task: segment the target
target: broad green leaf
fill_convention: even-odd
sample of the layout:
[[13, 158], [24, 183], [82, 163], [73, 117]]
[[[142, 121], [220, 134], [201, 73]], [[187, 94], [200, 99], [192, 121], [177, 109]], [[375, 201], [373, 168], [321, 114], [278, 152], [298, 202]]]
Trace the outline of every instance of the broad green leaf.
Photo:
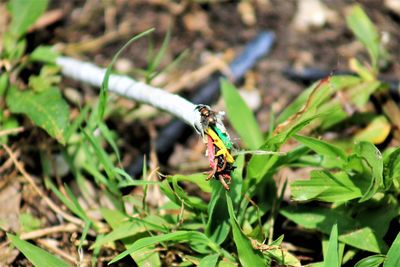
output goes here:
[[154, 231], [165, 232], [167, 228], [164, 227], [162, 221], [160, 218], [149, 217], [154, 220], [154, 219], [159, 220], [156, 224], [150, 221], [149, 222], [149, 218], [140, 219], [134, 218], [130, 218], [129, 221], [124, 221], [117, 225], [112, 225], [113, 230], [102, 238], [96, 241], [92, 246], [92, 248], [102, 247], [101, 246], [107, 243], [112, 242], [126, 238], [130, 237], [139, 233], [149, 231]]
[[36, 92], [41, 92], [46, 90], [50, 90], [52, 87], [56, 86], [60, 83], [61, 79], [61, 77], [59, 74], [59, 67], [54, 65], [46, 65], [41, 68], [40, 73], [39, 75], [30, 75], [29, 80], [29, 88]]
[[[316, 114], [315, 116], [316, 111], [311, 114], [302, 113], [304, 114], [302, 115], [298, 115], [300, 116], [292, 119], [289, 123], [282, 127], [283, 131], [275, 132], [273, 136], [269, 138], [266, 142], [261, 148], [262, 150], [266, 144], [268, 148], [269, 147], [274, 146], [279, 147], [294, 135], [300, 131], [308, 125], [314, 120], [322, 116], [320, 115], [322, 114]], [[266, 150], [268, 149], [263, 149]]]
[[39, 46], [29, 55], [29, 59], [32, 61], [39, 62], [43, 63], [56, 64], [56, 60], [59, 56], [59, 53], [54, 50], [53, 47], [49, 46], [41, 46], [43, 45]]
[[[324, 103], [338, 90], [345, 87], [346, 85], [353, 84], [358, 81], [350, 78], [347, 82], [339, 77], [333, 77], [322, 80], [310, 87], [309, 92], [300, 98], [298, 102], [290, 108], [290, 110], [280, 117], [279, 124], [275, 129], [272, 135], [261, 147], [262, 150], [278, 151], [281, 145], [287, 141], [291, 137], [316, 119], [325, 116], [319, 110]], [[273, 169], [274, 164], [278, 161], [278, 157], [265, 155], [267, 156], [252, 157], [248, 165], [247, 177], [244, 188], [248, 189], [249, 185], [258, 183], [262, 178], [266, 176], [268, 172], [272, 173], [276, 170]], [[298, 111], [294, 109], [298, 107]]]
[[[181, 242], [197, 244], [203, 244], [207, 246], [212, 250], [218, 253], [220, 249], [218, 245], [213, 242], [209, 239], [202, 233], [195, 231], [177, 231], [171, 233], [148, 237], [142, 238], [135, 242], [130, 246], [122, 253], [117, 256], [111, 261], [108, 263], [111, 264], [117, 262], [131, 253], [148, 246], [153, 245], [157, 243], [169, 241], [172, 242]], [[207, 250], [202, 251], [197, 251], [204, 254], [210, 252]]]
[[315, 207], [317, 208], [303, 207], [287, 207], [279, 209], [281, 214], [290, 220], [308, 229], [316, 229], [326, 234], [329, 234], [332, 227], [337, 222], [339, 233], [339, 241], [362, 250], [378, 253], [380, 253], [388, 248], [382, 238], [378, 237], [370, 227], [365, 227], [358, 221], [343, 213], [336, 210], [325, 208]]
[[[101, 209], [102, 215], [114, 231], [109, 234], [107, 238], [109, 242], [115, 238], [121, 238], [124, 234], [123, 230], [128, 230], [128, 232], [134, 230], [138, 230], [133, 225], [131, 229], [126, 229], [127, 223], [128, 217], [120, 212], [115, 210], [105, 209]], [[155, 245], [150, 245], [150, 246], [140, 249], [129, 254], [134, 259], [136, 263], [139, 267], [155, 266], [161, 266], [161, 263], [158, 252], [155, 249]], [[135, 241], [143, 236], [138, 235], [137, 237], [129, 237], [127, 236], [121, 240], [125, 247], [131, 246]], [[102, 244], [106, 243], [102, 239], [98, 239], [94, 245], [95, 247], [100, 248]], [[140, 219], [134, 219], [134, 221], [140, 222]], [[150, 225], [155, 225], [154, 223]]]
[[[249, 162], [247, 168], [247, 172], [246, 177], [248, 178], [244, 180], [244, 190], [247, 190], [252, 183], [257, 184], [268, 172], [272, 173], [275, 171], [274, 166], [278, 161], [280, 157], [273, 155], [260, 155], [258, 156], [253, 156]], [[280, 146], [288, 139], [299, 131], [307, 125], [317, 117], [313, 116], [302, 120], [285, 131], [273, 136], [267, 140], [265, 144], [260, 147], [261, 150], [268, 150], [277, 151]]]
[[385, 158], [384, 163], [384, 180], [385, 188], [389, 188], [390, 186], [393, 182], [397, 182], [397, 184], [400, 180], [400, 147], [398, 147], [398, 148], [391, 152], [388, 157]]
[[343, 172], [332, 173], [325, 171], [312, 171], [310, 180], [298, 180], [293, 182], [291, 186], [293, 198], [298, 201], [305, 201], [315, 199], [328, 202], [347, 201], [352, 199], [361, 197], [363, 192], [369, 185], [361, 183], [355, 183], [347, 173]]
[[68, 105], [62, 97], [58, 88], [51, 88], [42, 92], [38, 93], [30, 91], [21, 91], [13, 86], [8, 90], [6, 101], [8, 106], [13, 113], [21, 113], [27, 116], [37, 125], [45, 130], [51, 136], [57, 139], [61, 144], [65, 144], [64, 133], [68, 126], [69, 112]]
[[228, 213], [226, 196], [224, 192], [225, 190], [219, 182], [220, 181], [212, 180], [211, 183], [213, 183], [212, 190], [211, 199], [208, 205], [208, 210], [209, 218], [206, 227], [205, 232], [208, 237], [212, 240], [218, 244], [222, 244], [227, 237], [229, 233], [231, 228], [231, 224], [229, 221], [229, 213]]
[[384, 263], [384, 267], [400, 266], [400, 231], [392, 244], [387, 254], [386, 259]]
[[333, 224], [331, 232], [328, 247], [325, 259], [324, 260], [324, 267], [339, 267], [341, 261], [339, 257], [338, 242], [338, 229], [337, 224]]
[[246, 104], [234, 86], [226, 80], [221, 80], [221, 87], [223, 96], [225, 103], [228, 118], [234, 128], [239, 135], [246, 146], [251, 149], [256, 149], [260, 147], [263, 142], [263, 137], [257, 122], [255, 118], [253, 113]]
[[295, 135], [294, 138], [299, 142], [313, 150], [317, 153], [324, 156], [333, 157], [337, 159], [337, 160], [344, 161], [347, 159], [346, 153], [340, 148], [324, 141], [310, 137], [298, 135]]
[[292, 221], [308, 229], [317, 229], [323, 233], [328, 234], [330, 233], [332, 226], [336, 223], [338, 224], [338, 228], [341, 232], [345, 232], [360, 226], [355, 220], [348, 216], [338, 211], [326, 208], [318, 207], [312, 208], [304, 206], [300, 207], [292, 207], [284, 207], [280, 209], [280, 213], [287, 218]]
[[11, 14], [12, 18], [11, 24], [9, 29], [12, 34], [17, 38], [21, 37], [36, 20], [43, 14], [46, 9], [48, 4], [48, 0], [34, 0], [30, 1], [22, 0], [10, 0], [8, 7]]
[[168, 199], [174, 203], [179, 207], [182, 205], [182, 202], [180, 198], [176, 195], [174, 191], [170, 185], [169, 180], [165, 179], [166, 180], [163, 180], [160, 186], [161, 189], [164, 195], [168, 197]]
[[349, 232], [345, 234], [341, 234], [339, 238], [340, 241], [345, 243], [351, 246], [364, 250], [376, 253], [381, 253], [387, 251], [387, 246], [383, 240], [377, 236], [375, 232], [369, 227], [365, 227], [363, 228], [354, 230]]
[[385, 236], [393, 219], [399, 215], [400, 209], [397, 201], [392, 195], [388, 195], [384, 198], [380, 199], [379, 203], [365, 203], [358, 213], [355, 214], [355, 219], [361, 223], [362, 225], [367, 226], [373, 229], [375, 235], [382, 238]]
[[71, 266], [59, 258], [40, 248], [28, 242], [21, 239], [14, 235], [7, 233], [7, 236], [10, 240], [13, 245], [24, 254], [27, 259], [35, 266], [40, 267], [55, 267], [53, 266], [62, 267], [69, 267]]
[[200, 262], [198, 266], [201, 267], [215, 267], [217, 263], [219, 256], [218, 254], [212, 254], [203, 258]]
[[346, 19], [348, 27], [350, 28], [357, 38], [364, 46], [368, 51], [374, 70], [377, 71], [378, 69], [378, 62], [382, 54], [381, 51], [379, 34], [373, 23], [371, 21], [359, 5], [355, 5], [351, 10]]
[[[170, 176], [166, 178], [168, 178], [161, 182], [160, 187], [163, 193], [174, 203], [180, 208], [183, 204], [187, 210], [193, 212], [197, 213], [200, 211], [207, 211], [207, 205], [202, 200], [197, 197], [188, 196], [184, 190], [178, 185], [178, 181], [174, 176]], [[168, 181], [172, 181], [172, 188]]]
[[[220, 182], [215, 179], [211, 181], [206, 183], [212, 184], [212, 190], [211, 199], [208, 205], [208, 210], [209, 218], [206, 227], [206, 234], [214, 241], [219, 244], [224, 242], [229, 233], [231, 228], [231, 224], [229, 221], [229, 214], [227, 208], [227, 204], [224, 192], [226, 190], [221, 186]], [[231, 181], [229, 194], [233, 202], [234, 209], [236, 211], [243, 197], [241, 192], [242, 186], [242, 174], [244, 166], [244, 155], [240, 155], [236, 158], [235, 165], [235, 170], [231, 174]]]
[[108, 224], [114, 229], [125, 221], [129, 220], [129, 217], [125, 214], [118, 210], [109, 209], [105, 208], [100, 208], [100, 210], [101, 214]]
[[202, 173], [195, 173], [197, 174], [185, 175], [174, 175], [174, 179], [175, 179], [180, 182], [182, 181], [189, 182], [193, 183], [200, 187], [201, 190], [205, 192], [210, 193], [212, 189], [209, 181], [206, 181], [206, 176]]
[[206, 211], [207, 209], [207, 205], [204, 201], [197, 197], [193, 196], [189, 196], [183, 188], [179, 185], [177, 180], [172, 177], [173, 178], [171, 178], [174, 191], [178, 198], [187, 206], [193, 210], [198, 212], [199, 211]]
[[357, 262], [354, 267], [379, 267], [385, 260], [385, 256], [383, 255], [374, 255], [367, 257]]
[[227, 192], [226, 194], [227, 204], [232, 228], [233, 236], [234, 241], [238, 251], [238, 256], [241, 263], [243, 267], [266, 266], [265, 260], [263, 258], [260, 252], [253, 249], [250, 241], [240, 228], [236, 219], [235, 212], [233, 206], [232, 201]]
[[2, 57], [4, 57], [11, 61], [20, 61], [22, 56], [24, 55], [27, 46], [27, 42], [26, 39], [16, 39], [17, 37], [10, 32], [7, 31], [2, 34], [2, 45], [3, 49], [2, 53]]
[[238, 263], [229, 261], [221, 260], [220, 262], [219, 260], [218, 267], [237, 267], [238, 265]]
[[362, 160], [365, 172], [362, 174], [371, 176], [370, 185], [368, 189], [364, 194], [360, 201], [361, 202], [365, 201], [371, 198], [378, 190], [380, 186], [383, 186], [383, 160], [382, 156], [380, 152], [372, 143], [366, 142], [359, 142], [355, 147], [354, 154]]
[[[318, 102], [320, 104], [329, 99], [332, 95], [338, 91], [346, 89], [351, 87], [361, 82], [360, 78], [353, 76], [343, 75], [338, 76], [332, 76], [328, 82], [328, 88], [325, 88], [325, 91], [329, 94], [325, 94], [320, 97]], [[299, 95], [279, 116], [277, 119], [277, 123], [282, 123], [301, 109], [306, 103], [308, 99], [318, 84], [318, 82], [316, 82]]]

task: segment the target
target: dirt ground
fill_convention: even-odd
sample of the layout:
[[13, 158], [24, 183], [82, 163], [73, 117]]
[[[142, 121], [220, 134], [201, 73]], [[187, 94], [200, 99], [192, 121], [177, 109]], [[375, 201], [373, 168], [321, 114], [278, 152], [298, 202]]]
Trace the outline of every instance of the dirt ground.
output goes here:
[[[348, 70], [348, 60], [356, 56], [363, 60], [368, 60], [367, 54], [346, 26], [345, 15], [347, 10], [355, 1], [314, 1], [246, 0], [241, 1], [195, 0], [190, 1], [146, 0], [95, 0], [79, 1], [56, 0], [51, 3], [49, 10], [57, 14], [56, 18], [45, 26], [31, 32], [28, 36], [28, 45], [31, 50], [39, 44], [48, 44], [55, 45], [66, 55], [106, 66], [119, 48], [132, 36], [153, 27], [155, 31], [151, 38], [155, 49], [160, 48], [167, 32], [171, 30], [171, 39], [161, 63], [161, 67], [170, 66], [179, 55], [186, 51], [181, 61], [154, 79], [154, 84], [160, 86], [168, 85], [173, 88], [174, 80], [185, 74], [191, 73], [208, 64], [213, 71], [226, 71], [223, 64], [215, 64], [238, 53], [260, 31], [273, 31], [276, 35], [276, 41], [271, 52], [257, 63], [256, 67], [249, 72], [244, 80], [236, 85], [244, 91], [253, 92], [256, 114], [261, 127], [265, 132], [268, 128], [271, 110], [277, 113], [305, 88], [305, 85], [288, 79], [282, 72], [288, 68], [315, 68], [329, 71], [340, 70]], [[400, 52], [398, 46], [400, 42], [400, 8], [391, 7], [390, 1], [370, 1], [357, 1], [361, 4], [380, 32], [385, 45], [391, 54], [391, 62], [384, 68], [383, 76], [393, 79], [400, 76]], [[126, 168], [142, 152], [150, 137], [149, 128], [160, 129], [169, 122], [170, 116], [150, 116], [151, 120], [150, 127], [145, 115], [137, 114], [132, 117], [143, 120], [131, 120], [132, 116], [123, 122], [111, 121], [124, 141], [123, 162]], [[207, 160], [204, 156], [204, 146], [196, 135], [185, 144], [177, 144], [174, 153], [165, 169], [171, 172], [188, 172], [207, 168]], [[117, 70], [141, 79], [141, 72], [137, 69], [146, 68], [151, 47], [147, 38], [134, 43], [125, 51], [116, 65]], [[180, 88], [171, 89], [189, 96], [211, 76], [212, 71], [204, 73], [195, 83], [185, 83]], [[81, 87], [83, 99], [90, 99], [98, 93], [89, 88], [67, 80], [63, 93], [68, 94], [70, 87]], [[132, 105], [129, 101], [119, 100], [122, 105]], [[18, 264], [22, 266], [27, 263], [22, 259]], [[304, 242], [313, 243], [312, 237]], [[35, 169], [31, 162], [31, 171]], [[317, 255], [313, 260], [320, 260]], [[217, 109], [223, 107], [218, 103]], [[27, 206], [35, 204], [27, 202]]]

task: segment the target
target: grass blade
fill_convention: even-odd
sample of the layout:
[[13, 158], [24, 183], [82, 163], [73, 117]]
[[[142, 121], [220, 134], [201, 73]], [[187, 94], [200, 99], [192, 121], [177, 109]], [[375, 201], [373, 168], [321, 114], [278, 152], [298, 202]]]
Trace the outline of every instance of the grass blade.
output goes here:
[[259, 127], [253, 113], [244, 101], [234, 86], [226, 80], [221, 80], [221, 88], [226, 107], [228, 117], [233, 126], [238, 133], [245, 144], [248, 148], [253, 149], [257, 149], [262, 145], [263, 141], [263, 137]]
[[330, 157], [334, 157], [343, 162], [347, 159], [346, 153], [340, 148], [331, 144], [328, 143], [315, 138], [304, 136], [299, 135], [295, 135], [294, 138], [299, 142], [313, 150], [317, 153], [321, 155]]
[[[198, 243], [203, 244], [207, 246], [213, 250], [219, 253], [219, 246], [206, 237], [205, 235], [199, 232], [189, 231], [176, 231], [176, 232], [155, 236], [143, 238], [137, 241], [125, 251], [117, 256], [111, 261], [107, 264], [112, 264], [120, 260], [133, 252], [145, 247], [158, 243], [167, 241], [176, 242], [192, 242], [197, 245]], [[210, 252], [206, 250], [204, 251], [197, 251], [204, 254]]]
[[338, 229], [337, 224], [334, 224], [331, 231], [328, 247], [326, 254], [326, 257], [324, 261], [324, 267], [339, 267], [340, 265], [339, 253], [338, 248]]
[[217, 263], [219, 256], [218, 254], [213, 254], [205, 257], [201, 260], [198, 266], [201, 267], [214, 267], [218, 264]]
[[384, 267], [400, 266], [400, 233], [398, 233], [396, 238], [392, 244], [387, 254], [387, 257], [384, 263]]
[[232, 201], [228, 194], [226, 192], [227, 203], [229, 215], [233, 233], [233, 238], [237, 247], [239, 260], [243, 267], [266, 266], [266, 263], [262, 256], [259, 252], [254, 250], [249, 240], [244, 234], [240, 228], [236, 219]]
[[359, 5], [355, 5], [351, 10], [350, 14], [346, 17], [347, 25], [352, 31], [358, 39], [364, 46], [367, 49], [372, 62], [372, 65], [375, 71], [377, 71], [379, 58], [381, 55], [382, 49], [380, 46], [379, 40], [380, 40], [378, 32], [374, 25]]
[[373, 255], [365, 258], [357, 262], [354, 267], [379, 267], [385, 260], [385, 255], [381, 255], [379, 254], [377, 255]]
[[9, 1], [9, 9], [12, 16], [12, 19], [10, 27], [10, 32], [17, 38], [23, 35], [34, 22], [44, 13], [47, 8], [49, 0], [37, 0], [33, 1], [17, 0]]
[[46, 251], [26, 241], [22, 240], [16, 236], [11, 234], [7, 234], [7, 236], [10, 240], [12, 244], [20, 250], [25, 256], [34, 266], [43, 267], [55, 267], [53, 266], [62, 267], [67, 267], [71, 266], [62, 260]]
[[107, 99], [109, 77], [111, 73], [113, 66], [120, 55], [130, 44], [155, 30], [152, 28], [137, 35], [132, 38], [121, 48], [120, 48], [114, 56], [111, 62], [107, 68], [103, 81], [100, 92], [98, 105], [97, 124], [101, 122], [104, 116]]

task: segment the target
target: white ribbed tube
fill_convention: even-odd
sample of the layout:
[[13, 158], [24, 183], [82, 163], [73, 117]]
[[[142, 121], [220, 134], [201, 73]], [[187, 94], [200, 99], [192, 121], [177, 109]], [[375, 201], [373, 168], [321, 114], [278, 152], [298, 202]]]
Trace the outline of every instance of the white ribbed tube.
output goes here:
[[[202, 127], [200, 120], [200, 113], [195, 109], [196, 105], [181, 97], [158, 88], [155, 88], [144, 83], [136, 81], [129, 77], [122, 75], [111, 74], [109, 78], [109, 91], [134, 100], [140, 102], [144, 103], [165, 111], [173, 115], [182, 120], [186, 123], [194, 127], [197, 132], [201, 132]], [[66, 57], [59, 57], [56, 62], [61, 68], [63, 74], [75, 80], [89, 84], [96, 87], [101, 87], [106, 70], [90, 63]]]

